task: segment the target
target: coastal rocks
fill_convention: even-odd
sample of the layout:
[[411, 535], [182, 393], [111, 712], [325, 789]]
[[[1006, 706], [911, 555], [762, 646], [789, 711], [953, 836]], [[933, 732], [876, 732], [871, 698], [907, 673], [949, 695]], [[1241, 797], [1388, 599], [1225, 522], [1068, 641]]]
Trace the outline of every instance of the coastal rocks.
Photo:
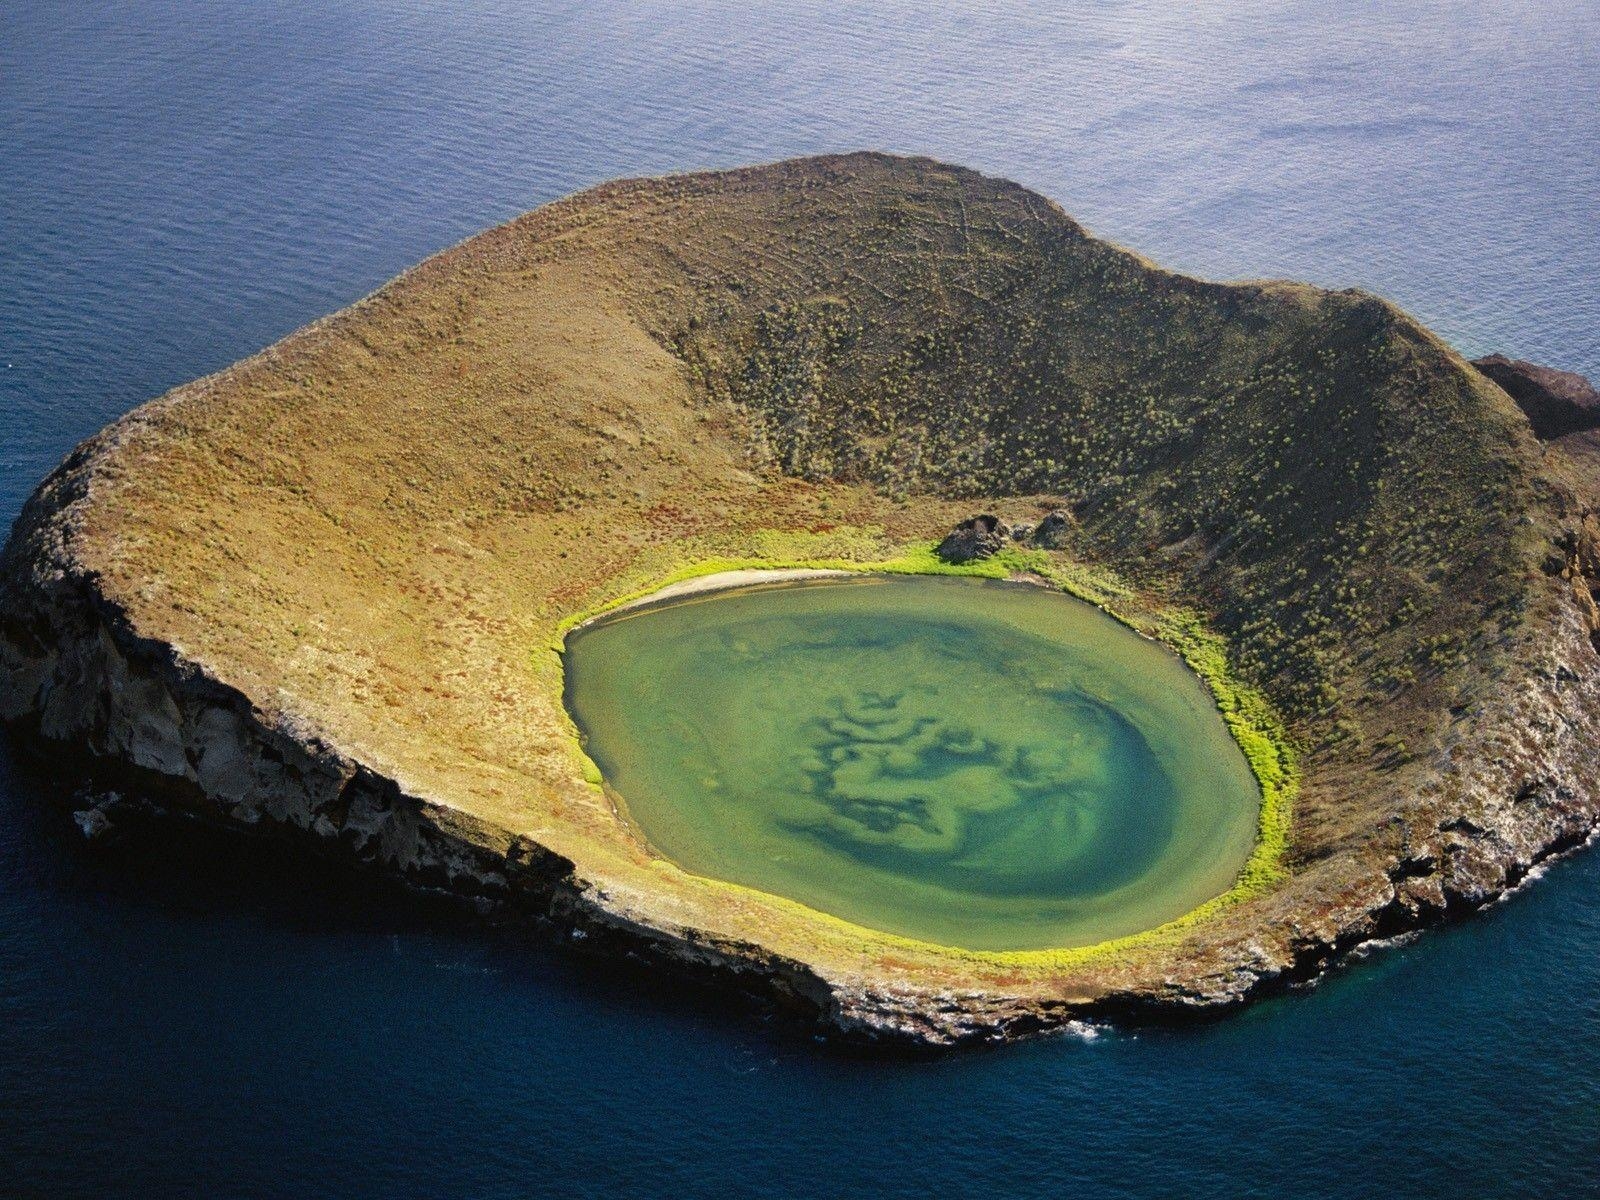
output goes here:
[[73, 819], [86, 841], [95, 843], [109, 840], [118, 832], [112, 815], [121, 802], [119, 793], [111, 792], [100, 798], [90, 806], [73, 812]]
[[1600, 426], [1600, 392], [1582, 375], [1509, 358], [1499, 353], [1472, 360], [1472, 365], [1507, 392], [1527, 416], [1537, 437], [1547, 440]]
[[1010, 527], [993, 514], [980, 514], [961, 522], [941, 541], [936, 550], [937, 556], [951, 563], [965, 563], [991, 557], [1002, 549], [1011, 535]]
[[153, 821], [163, 815], [159, 807], [136, 795], [117, 791], [100, 791], [87, 787], [77, 791], [72, 800], [76, 806], [71, 817], [86, 842], [97, 845], [109, 844], [118, 840], [137, 824]]

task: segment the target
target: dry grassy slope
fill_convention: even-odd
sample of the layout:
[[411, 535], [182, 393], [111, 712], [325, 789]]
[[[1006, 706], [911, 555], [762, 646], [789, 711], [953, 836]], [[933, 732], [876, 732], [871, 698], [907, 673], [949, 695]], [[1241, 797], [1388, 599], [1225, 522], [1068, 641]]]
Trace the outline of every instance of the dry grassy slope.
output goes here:
[[1386, 701], [1438, 679], [1486, 646], [1485, 617], [1514, 605], [1535, 539], [1518, 538], [1517, 518], [1529, 508], [1537, 451], [1522, 418], [1499, 391], [1403, 314], [1373, 297], [1281, 283], [1222, 287], [1172, 275], [1089, 236], [1051, 205], [1017, 186], [927, 164], [852, 160], [826, 168], [794, 168], [781, 188], [764, 172], [711, 183], [657, 251], [672, 287], [647, 291], [643, 307], [653, 327], [695, 365], [701, 385], [756, 412], [772, 461], [804, 478], [865, 480], [892, 491], [982, 496], [1010, 491], [1059, 494], [1076, 506], [1094, 550], [1147, 579], [1178, 577], [1210, 601], [1248, 668], [1298, 716], [1312, 718], [1341, 702]]
[[[864, 155], [607, 186], [537, 211], [433, 258], [366, 300], [223, 373], [177, 390], [103, 434], [92, 499], [78, 509], [74, 551], [146, 635], [173, 643], [264, 706], [309, 716], [335, 742], [413, 790], [540, 839], [612, 889], [664, 913], [854, 971], [873, 951], [651, 862], [575, 772], [545, 643], [558, 617], [637, 586], [698, 555], [759, 553], [775, 543], [762, 530], [806, 531], [813, 552], [874, 557], [1005, 495], [1059, 495], [1082, 515], [1082, 554], [1108, 560], [1155, 591], [1207, 607], [1236, 643], [1240, 670], [1265, 684], [1317, 749], [1301, 806], [1297, 850], [1309, 860], [1366, 835], [1399, 796], [1535, 590], [1550, 523], [1532, 501], [1536, 449], [1507, 399], [1407, 317], [1371, 297], [1284, 284], [1217, 286], [1171, 275], [1087, 235], [1050, 203], [1016, 186], [926, 161]], [[1262, 915], [1240, 909], [1225, 919], [1236, 930]]]

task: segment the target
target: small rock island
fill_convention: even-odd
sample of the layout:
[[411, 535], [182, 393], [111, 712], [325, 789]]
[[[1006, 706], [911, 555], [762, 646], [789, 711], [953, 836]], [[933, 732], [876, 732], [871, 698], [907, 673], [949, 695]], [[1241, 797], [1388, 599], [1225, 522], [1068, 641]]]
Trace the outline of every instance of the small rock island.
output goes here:
[[[1212, 283], [1172, 273], [1089, 234], [1050, 201], [1011, 183], [928, 160], [857, 154], [606, 185], [534, 211], [431, 258], [355, 305], [136, 410], [78, 448], [38, 487], [0, 558], [0, 718], [43, 745], [86, 754], [99, 778], [174, 815], [286, 837], [538, 925], [583, 945], [756, 991], [845, 1038], [884, 1044], [942, 1045], [1028, 1036], [1085, 1018], [1144, 1019], [1214, 1011], [1314, 976], [1358, 944], [1458, 917], [1502, 896], [1543, 859], [1584, 843], [1600, 821], [1600, 516], [1600, 404], [1581, 378], [1497, 356], [1473, 364], [1379, 297], [1285, 282]], [[1254, 846], [1233, 882], [1186, 914], [1097, 944], [1016, 949], [946, 944], [862, 925], [778, 894], [690, 871], [649, 842], [582, 743], [564, 701], [566, 636], [592, 618], [700, 575], [774, 571], [956, 573], [1058, 587], [1169, 647], [1203, 682], [1261, 791]], [[1034, 776], [986, 747], [990, 773], [1030, 786]], [[948, 843], [934, 811], [917, 836]], [[881, 718], [852, 709], [851, 729]]]

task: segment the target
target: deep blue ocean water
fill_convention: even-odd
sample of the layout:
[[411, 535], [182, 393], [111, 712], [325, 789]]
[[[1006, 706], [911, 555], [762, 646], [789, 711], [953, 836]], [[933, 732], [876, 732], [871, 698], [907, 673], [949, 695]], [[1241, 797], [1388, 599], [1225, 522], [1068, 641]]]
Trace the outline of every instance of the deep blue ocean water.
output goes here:
[[[36, 480], [78, 440], [145, 398], [231, 361], [365, 292], [427, 253], [526, 208], [605, 178], [865, 147], [934, 154], [1018, 179], [1054, 197], [1093, 229], [1169, 264], [1217, 278], [1289, 275], [1388, 294], [1471, 353], [1500, 349], [1600, 376], [1600, 4], [1146, 2], [948, 6], [709, 3], [200, 3], [12, 0], [0, 6], [0, 515], [9, 521]], [[1478, 920], [1371, 957], [1317, 987], [1201, 1028], [1077, 1037], [923, 1063], [851, 1059], [727, 1004], [452, 923], [259, 850], [201, 842], [88, 854], [55, 799], [55, 770], [0, 750], [0, 1194], [39, 1196], [1445, 1196], [1600, 1195], [1600, 851], [1577, 856]]]

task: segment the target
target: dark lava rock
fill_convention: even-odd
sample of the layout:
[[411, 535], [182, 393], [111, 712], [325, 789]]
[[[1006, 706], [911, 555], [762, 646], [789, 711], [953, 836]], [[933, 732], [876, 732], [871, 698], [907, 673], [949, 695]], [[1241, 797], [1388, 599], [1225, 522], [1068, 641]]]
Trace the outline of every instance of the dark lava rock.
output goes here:
[[1506, 391], [1528, 417], [1538, 438], [1548, 439], [1579, 431], [1600, 427], [1600, 392], [1582, 375], [1495, 354], [1473, 360], [1472, 365]]
[[85, 839], [92, 842], [103, 841], [110, 837], [114, 832], [113, 824], [103, 811], [97, 808], [93, 808], [73, 813], [74, 819]]
[[[120, 831], [113, 819], [123, 805], [121, 796], [115, 792], [108, 792], [89, 807], [73, 812], [73, 819], [86, 840], [93, 842], [102, 842], [110, 839]], [[82, 793], [74, 799], [84, 798]]]
[[947, 562], [962, 563], [989, 557], [1001, 550], [1010, 534], [1010, 528], [993, 514], [980, 514], [958, 524], [943, 540], [936, 549], [936, 554]]
[[1073, 522], [1072, 518], [1064, 512], [1057, 510], [1046, 515], [1032, 532], [1033, 544], [1044, 549], [1060, 549], [1065, 546], [1068, 532]]

